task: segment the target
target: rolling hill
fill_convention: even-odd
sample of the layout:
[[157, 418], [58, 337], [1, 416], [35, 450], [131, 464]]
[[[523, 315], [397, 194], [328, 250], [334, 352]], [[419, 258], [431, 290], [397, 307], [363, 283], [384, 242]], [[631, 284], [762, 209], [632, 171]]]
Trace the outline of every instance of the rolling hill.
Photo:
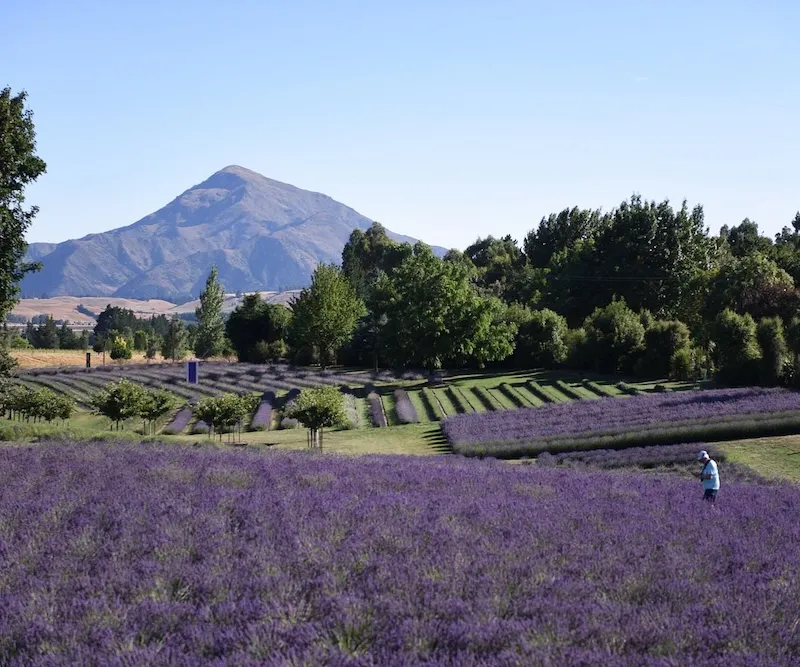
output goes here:
[[[373, 221], [323, 194], [308, 191], [267, 178], [241, 166], [228, 166], [185, 192], [161, 209], [128, 226], [57, 244], [34, 243], [29, 246], [28, 258], [42, 262], [43, 270], [27, 276], [21, 284], [23, 297], [60, 296], [110, 296], [132, 299], [160, 299], [181, 303], [197, 297], [213, 263], [218, 267], [221, 281], [228, 292], [251, 291], [279, 291], [306, 286], [318, 262], [340, 262], [342, 249], [353, 229], [367, 229]], [[411, 238], [389, 232], [394, 239], [414, 242]]]

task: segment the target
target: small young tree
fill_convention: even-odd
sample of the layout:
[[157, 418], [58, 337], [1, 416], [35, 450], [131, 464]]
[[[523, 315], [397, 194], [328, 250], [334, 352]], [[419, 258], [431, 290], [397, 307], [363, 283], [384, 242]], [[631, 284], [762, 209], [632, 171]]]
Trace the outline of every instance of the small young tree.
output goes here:
[[111, 359], [117, 361], [128, 360], [132, 358], [132, 347], [127, 339], [121, 335], [117, 335], [112, 339], [110, 353]]
[[138, 415], [144, 422], [143, 426], [145, 433], [155, 435], [157, 421], [175, 407], [176, 403], [176, 399], [171, 393], [161, 390], [148, 391], [143, 394], [138, 405]]
[[344, 396], [336, 387], [328, 386], [320, 386], [303, 390], [295, 400], [293, 405], [287, 413], [288, 417], [296, 419], [309, 429], [308, 447], [323, 449], [323, 429], [343, 425], [347, 419]]
[[110, 419], [118, 431], [125, 421], [139, 415], [140, 405], [147, 392], [144, 388], [125, 379], [109, 383], [93, 397], [91, 402], [95, 412]]

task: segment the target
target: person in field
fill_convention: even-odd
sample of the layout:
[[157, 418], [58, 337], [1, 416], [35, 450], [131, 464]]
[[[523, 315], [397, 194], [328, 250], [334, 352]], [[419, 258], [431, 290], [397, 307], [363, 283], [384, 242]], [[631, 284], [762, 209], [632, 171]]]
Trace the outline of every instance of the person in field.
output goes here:
[[703, 462], [703, 467], [700, 475], [700, 479], [703, 485], [704, 491], [703, 499], [714, 504], [720, 485], [718, 467], [715, 461], [711, 458], [706, 450], [699, 452], [697, 460]]

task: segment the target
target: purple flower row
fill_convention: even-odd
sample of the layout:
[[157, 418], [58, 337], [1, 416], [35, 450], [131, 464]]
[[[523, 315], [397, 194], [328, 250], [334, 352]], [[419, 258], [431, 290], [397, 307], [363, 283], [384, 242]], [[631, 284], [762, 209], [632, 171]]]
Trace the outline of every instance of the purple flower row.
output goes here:
[[544, 466], [579, 464], [584, 464], [607, 469], [631, 467], [646, 467], [688, 464], [696, 462], [698, 452], [703, 449], [707, 450], [719, 462], [725, 460], [725, 453], [713, 447], [698, 443], [663, 445], [630, 448], [623, 450], [614, 450], [604, 449], [583, 451], [565, 452], [556, 454], [542, 453], [536, 459], [536, 464]]
[[395, 405], [397, 417], [399, 422], [404, 424], [417, 423], [419, 419], [415, 408], [411, 401], [407, 391], [401, 388], [397, 388], [394, 392]]
[[371, 392], [367, 395], [367, 399], [369, 406], [370, 416], [373, 426], [378, 427], [386, 427], [387, 423], [380, 396], [376, 392]]
[[264, 393], [261, 401], [251, 421], [250, 426], [251, 430], [269, 430], [271, 424], [273, 405], [275, 401], [275, 395], [273, 391], [269, 391]]
[[184, 432], [192, 417], [193, 413], [191, 407], [184, 407], [179, 410], [173, 419], [163, 430], [163, 434], [180, 434]]
[[539, 408], [522, 408], [508, 411], [453, 415], [443, 421], [443, 431], [451, 444], [517, 441], [553, 436], [632, 429], [661, 423], [672, 425], [690, 420], [714, 419], [726, 416], [788, 412], [800, 410], [800, 392], [774, 388], [738, 388], [701, 391], [688, 391], [658, 394], [648, 394], [626, 398], [602, 398], [598, 400], [546, 405]]
[[0, 663], [13, 665], [135, 664], [318, 665], [647, 665], [795, 665], [800, 654], [800, 550], [790, 547], [800, 541], [800, 487], [726, 484], [714, 508], [702, 502], [699, 482], [666, 476], [549, 469], [456, 458], [324, 457], [276, 451], [262, 454], [155, 445], [49, 442], [0, 449], [0, 563]]

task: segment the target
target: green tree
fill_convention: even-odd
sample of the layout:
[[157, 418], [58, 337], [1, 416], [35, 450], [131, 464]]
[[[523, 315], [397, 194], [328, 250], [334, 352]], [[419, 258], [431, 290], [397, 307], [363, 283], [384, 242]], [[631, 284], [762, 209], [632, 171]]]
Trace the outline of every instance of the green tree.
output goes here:
[[60, 340], [59, 331], [52, 315], [48, 315], [43, 322], [34, 330], [32, 343], [36, 348], [43, 349], [59, 349]]
[[757, 340], [756, 329], [756, 324], [752, 317], [748, 314], [741, 315], [730, 309], [726, 309], [717, 316], [714, 325], [714, 348], [720, 380], [732, 384], [754, 384], [758, 381], [760, 353]]
[[549, 309], [530, 311], [524, 322], [520, 324], [516, 342], [515, 359], [524, 367], [552, 368], [564, 362], [567, 356], [568, 350], [566, 340], [568, 328], [566, 318]]
[[81, 343], [80, 339], [69, 326], [69, 321], [64, 321], [58, 331], [58, 345], [59, 349], [81, 349]]
[[760, 320], [758, 324], [756, 334], [761, 352], [761, 383], [770, 386], [779, 384], [783, 375], [784, 365], [788, 358], [788, 351], [785, 338], [783, 322], [779, 317], [767, 317]]
[[176, 404], [176, 399], [171, 393], [161, 390], [147, 391], [142, 395], [138, 404], [138, 415], [144, 422], [144, 429], [145, 433], [155, 435], [157, 421], [173, 409]]
[[644, 329], [638, 315], [626, 305], [624, 300], [616, 299], [603, 308], [597, 308], [586, 320], [584, 326], [588, 348], [593, 357], [596, 370], [609, 373], [625, 372], [631, 369], [641, 350], [644, 339]]
[[472, 362], [481, 365], [490, 361], [500, 361], [512, 352], [516, 326], [509, 322], [501, 327], [502, 314], [496, 300], [481, 297], [470, 281], [470, 271], [463, 263], [443, 261], [434, 256], [430, 248], [421, 242], [414, 246], [413, 254], [389, 275], [383, 275], [376, 286], [372, 308], [386, 316], [386, 324], [382, 327], [381, 338], [386, 355], [397, 366], [410, 366], [434, 370], [449, 364], [457, 365]]
[[296, 419], [309, 430], [308, 447], [323, 449], [323, 429], [344, 425], [347, 420], [344, 395], [335, 387], [329, 386], [320, 386], [303, 390], [295, 400], [291, 408], [287, 413], [288, 417]]
[[228, 318], [225, 327], [227, 336], [239, 360], [245, 362], [262, 362], [273, 357], [283, 346], [279, 344], [287, 339], [292, 317], [291, 311], [283, 305], [265, 303], [259, 293], [244, 296], [241, 304], [235, 308]]
[[800, 316], [794, 316], [786, 329], [786, 342], [792, 354], [792, 358], [794, 367], [793, 381], [796, 386], [800, 381]]
[[224, 339], [225, 327], [222, 315], [222, 308], [224, 301], [224, 290], [218, 279], [218, 272], [217, 267], [213, 266], [206, 282], [205, 288], [200, 295], [200, 306], [196, 309], [195, 314], [198, 322], [197, 331], [194, 342], [194, 350], [197, 357], [204, 359], [222, 354], [224, 347]]
[[302, 290], [300, 294], [291, 304], [293, 316], [291, 328], [290, 341], [293, 348], [317, 349], [320, 364], [323, 369], [335, 358], [340, 348], [351, 336], [364, 309], [363, 304], [356, 295], [355, 291], [340, 269], [334, 265], [320, 264], [313, 273], [311, 286]]
[[375, 221], [367, 231], [355, 229], [351, 234], [342, 252], [342, 271], [358, 297], [363, 300], [367, 300], [374, 285], [380, 276], [385, 273], [390, 273], [413, 253], [410, 244], [397, 242], [389, 237], [384, 227]]
[[680, 321], [654, 321], [644, 334], [644, 353], [637, 367], [637, 373], [644, 376], [662, 378], [670, 375], [673, 359], [678, 352], [684, 356], [681, 350], [690, 350], [691, 336], [688, 327]]
[[139, 416], [141, 404], [147, 393], [144, 388], [125, 379], [110, 383], [92, 397], [91, 403], [96, 414], [104, 416], [111, 420], [118, 431], [126, 420]]
[[162, 356], [166, 359], [170, 359], [174, 362], [185, 357], [187, 350], [187, 342], [188, 334], [185, 325], [181, 319], [174, 317], [171, 321], [162, 342], [161, 349]]
[[132, 345], [122, 334], [115, 334], [111, 340], [110, 355], [112, 360], [119, 361], [132, 359]]
[[36, 155], [35, 131], [32, 113], [25, 105], [27, 94], [23, 92], [13, 95], [9, 87], [0, 90], [0, 321], [4, 320], [18, 300], [20, 282], [26, 273], [37, 269], [38, 265], [24, 262], [27, 245], [24, 236], [38, 211], [38, 207], [24, 208], [24, 189], [46, 171], [46, 163]]
[[133, 349], [140, 352], [145, 352], [147, 348], [148, 340], [148, 332], [142, 329], [141, 329], [134, 332], [133, 345]]
[[148, 363], [156, 358], [162, 342], [157, 334], [151, 333], [147, 339], [145, 354]]

